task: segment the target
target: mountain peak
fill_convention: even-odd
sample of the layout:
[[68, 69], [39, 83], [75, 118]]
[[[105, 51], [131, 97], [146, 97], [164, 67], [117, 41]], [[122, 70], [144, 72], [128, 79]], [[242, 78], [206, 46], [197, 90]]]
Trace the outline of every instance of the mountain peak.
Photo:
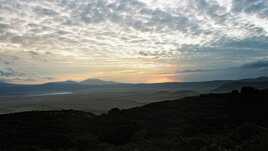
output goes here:
[[76, 81], [68, 80], [66, 81], [65, 81], [62, 83], [69, 84], [77, 84], [77, 82]]
[[91, 85], [108, 85], [119, 84], [117, 83], [112, 81], [108, 81], [97, 79], [88, 79], [81, 81], [80, 84]]

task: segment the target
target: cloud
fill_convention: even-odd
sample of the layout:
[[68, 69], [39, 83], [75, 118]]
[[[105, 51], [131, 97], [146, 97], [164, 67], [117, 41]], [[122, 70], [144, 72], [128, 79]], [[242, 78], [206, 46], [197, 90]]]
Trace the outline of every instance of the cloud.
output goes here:
[[0, 70], [0, 77], [12, 77], [17, 76], [17, 74], [13, 69], [9, 68], [4, 68]]
[[244, 0], [237, 0], [233, 1], [233, 11], [238, 12], [242, 12], [251, 13], [264, 14], [268, 15], [266, 14], [267, 12], [267, 8], [268, 4], [267, 1], [257, 0], [258, 1]]
[[[268, 41], [268, 2], [264, 0], [253, 1], [249, 0], [168, 0], [164, 1], [146, 0], [46, 0], [39, 1], [33, 0], [23, 1], [19, 0], [0, 0], [0, 53], [8, 57], [0, 57], [0, 65], [13, 68], [21, 72], [36, 76], [53, 77], [68, 73], [88, 74], [89, 70], [109, 70], [106, 68], [130, 68], [139, 72], [141, 68], [155, 70], [166, 65], [179, 67], [173, 73], [180, 71], [195, 73], [189, 69], [196, 69], [196, 72], [206, 72], [199, 69], [221, 69], [243, 64], [247, 61], [254, 61], [267, 58]], [[163, 72], [167, 71], [164, 67]]]
[[268, 60], [262, 60], [260, 61], [254, 62], [243, 65], [242, 68], [249, 69], [268, 69]]
[[207, 72], [205, 73], [216, 71], [222, 70], [220, 69], [189, 69], [187, 70], [183, 70], [175, 72], [178, 74], [183, 73], [198, 73]]
[[14, 69], [7, 67], [5, 68], [0, 68], [0, 81], [12, 82], [21, 83], [26, 83], [24, 82], [31, 83], [40, 83], [40, 81], [50, 81], [55, 79], [52, 77], [36, 76], [31, 75], [31, 74], [19, 72]]
[[[236, 19], [231, 14], [225, 11], [225, 18], [217, 10], [224, 11], [226, 6], [220, 6], [217, 2], [199, 1], [183, 1], [182, 4], [175, 8], [171, 7], [174, 2], [168, 3], [161, 7], [160, 6], [164, 3], [154, 4], [150, 1], [124, 0], [109, 1], [105, 0], [86, 1], [76, 0], [66, 1], [62, 0], [56, 1], [48, 1], [40, 2], [36, 1], [26, 2], [15, 0], [3, 2], [3, 21], [8, 27], [7, 33], [4, 36], [11, 40], [9, 42], [14, 43], [26, 48], [41, 47], [48, 50], [52, 49], [56, 49], [64, 54], [75, 54], [74, 49], [78, 50], [81, 55], [88, 55], [88, 51], [93, 48], [97, 54], [101, 51], [106, 51], [107, 53], [117, 48], [118, 54], [122, 55], [123, 51], [130, 51], [124, 55], [130, 55], [140, 50], [146, 51], [150, 53], [161, 50], [168, 51], [180, 50], [182, 44], [191, 44], [200, 46], [207, 45], [225, 37], [238, 37], [237, 33], [241, 36], [250, 34], [252, 29], [245, 29], [250, 22], [238, 22], [241, 18]], [[237, 24], [234, 29], [234, 24]], [[184, 12], [188, 10], [189, 13]], [[82, 50], [83, 48], [88, 50]]]
[[262, 76], [267, 76], [268, 74], [268, 60], [256, 60], [258, 61], [248, 62], [250, 63], [245, 63], [239, 66], [233, 65], [232, 67], [220, 68], [209, 69], [205, 68], [201, 69], [195, 69], [176, 71], [176, 76], [187, 81], [201, 81], [220, 80], [231, 80], [249, 78], [254, 78]]

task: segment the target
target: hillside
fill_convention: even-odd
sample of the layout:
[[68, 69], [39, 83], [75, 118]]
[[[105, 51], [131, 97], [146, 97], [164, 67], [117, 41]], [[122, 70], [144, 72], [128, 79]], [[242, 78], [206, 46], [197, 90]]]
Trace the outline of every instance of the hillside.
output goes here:
[[227, 81], [223, 84], [214, 90], [211, 91], [214, 92], [218, 92], [216, 93], [226, 92], [236, 89], [240, 89], [244, 86], [249, 86], [261, 89], [267, 89], [268, 87], [268, 78], [266, 77], [258, 77], [260, 78], [250, 79], [246, 79], [230, 81]]
[[186, 151], [221, 151], [225, 150], [232, 151], [266, 151], [268, 148], [268, 121], [267, 117], [268, 113], [268, 90], [258, 90], [248, 87], [244, 87], [241, 92], [235, 91], [231, 93], [219, 94], [210, 94], [170, 101], [149, 104], [142, 107], [138, 107], [130, 109], [122, 110], [114, 108], [107, 113], [98, 116], [90, 113], [70, 110], [58, 111], [29, 112], [0, 115], [0, 149], [6, 151], [25, 150], [53, 150], [57, 151], [64, 150], [79, 151], [94, 150], [98, 151], [102, 150], [117, 151], [171, 151], [175, 150]]

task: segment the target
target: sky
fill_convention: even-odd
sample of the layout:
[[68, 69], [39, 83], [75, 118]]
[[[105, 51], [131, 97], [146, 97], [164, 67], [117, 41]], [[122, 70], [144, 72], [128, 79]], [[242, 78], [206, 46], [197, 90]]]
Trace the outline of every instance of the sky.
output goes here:
[[122, 82], [141, 83], [197, 81], [202, 81], [222, 79], [234, 79], [249, 78], [261, 76], [268, 76], [268, 0], [262, 0], [129, 0], [0, 0], [0, 80], [17, 83], [41, 83], [54, 81], [75, 80], [81, 80], [92, 78]]

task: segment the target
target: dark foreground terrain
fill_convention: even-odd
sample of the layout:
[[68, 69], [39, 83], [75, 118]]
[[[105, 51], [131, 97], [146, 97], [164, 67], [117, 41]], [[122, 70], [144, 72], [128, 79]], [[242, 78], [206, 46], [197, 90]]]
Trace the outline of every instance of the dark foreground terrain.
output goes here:
[[96, 115], [90, 113], [70, 110], [56, 111], [29, 112], [0, 115], [0, 151], [7, 151], [107, 151], [193, 151], [268, 151], [268, 90], [257, 90], [252, 88], [246, 87], [239, 92], [234, 90], [232, 93], [203, 95], [179, 100], [154, 103], [145, 106], [125, 110], [113, 109], [106, 114]]

